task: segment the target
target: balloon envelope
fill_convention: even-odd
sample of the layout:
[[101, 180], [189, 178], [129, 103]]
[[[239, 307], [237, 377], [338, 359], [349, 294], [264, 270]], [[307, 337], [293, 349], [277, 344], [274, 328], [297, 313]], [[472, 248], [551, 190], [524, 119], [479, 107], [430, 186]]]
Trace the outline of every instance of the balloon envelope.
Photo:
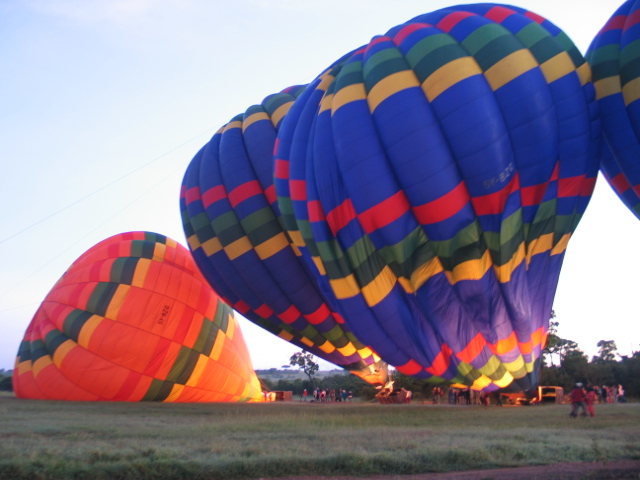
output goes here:
[[274, 334], [315, 355], [352, 372], [373, 384], [383, 384], [386, 380], [386, 366], [373, 351], [355, 337], [327, 301], [323, 290], [300, 257], [300, 253], [283, 229], [275, 199], [273, 181], [273, 151], [279, 125], [303, 87], [291, 87], [278, 94], [269, 96], [259, 105], [254, 105], [222, 127], [191, 161], [184, 178], [181, 199], [183, 224], [188, 243], [196, 262], [211, 285], [224, 299], [245, 317]]
[[436, 381], [461, 382], [476, 389], [527, 388], [537, 384], [541, 352], [546, 340], [553, 299], [566, 246], [587, 205], [595, 184], [600, 140], [588, 65], [565, 34], [542, 17], [515, 7], [481, 4], [448, 8], [415, 18], [377, 37], [313, 81], [293, 104], [279, 129], [275, 163], [275, 187], [282, 218], [289, 235], [323, 285], [329, 285], [346, 324], [358, 338], [403, 373]]
[[638, 20], [640, 13], [640, 1], [630, 0], [624, 3], [605, 24], [593, 41], [588, 50], [586, 57], [591, 66], [606, 144], [603, 153], [601, 169], [605, 177], [618, 196], [639, 219], [640, 216], [640, 73], [635, 66], [640, 62], [640, 24]]
[[95, 245], [74, 262], [46, 296], [27, 329], [18, 353], [13, 379], [14, 391], [19, 398], [89, 401], [137, 401], [192, 402], [261, 401], [261, 388], [239, 327], [230, 307], [223, 303], [201, 275], [186, 248], [164, 236], [147, 232], [132, 232], [114, 236]]

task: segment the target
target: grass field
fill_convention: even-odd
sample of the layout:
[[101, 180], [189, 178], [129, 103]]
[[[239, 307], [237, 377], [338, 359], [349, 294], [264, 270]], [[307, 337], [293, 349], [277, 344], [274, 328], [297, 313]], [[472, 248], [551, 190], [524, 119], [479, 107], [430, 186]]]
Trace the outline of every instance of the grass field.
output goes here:
[[0, 479], [217, 479], [279, 477], [298, 475], [336, 475], [414, 474], [576, 461], [611, 461], [621, 459], [640, 459], [640, 404], [597, 405], [595, 418], [569, 418], [567, 405], [545, 405], [526, 407], [402, 405], [381, 405], [372, 403], [320, 404], [289, 402], [258, 404], [89, 403], [21, 400], [5, 395], [0, 397]]

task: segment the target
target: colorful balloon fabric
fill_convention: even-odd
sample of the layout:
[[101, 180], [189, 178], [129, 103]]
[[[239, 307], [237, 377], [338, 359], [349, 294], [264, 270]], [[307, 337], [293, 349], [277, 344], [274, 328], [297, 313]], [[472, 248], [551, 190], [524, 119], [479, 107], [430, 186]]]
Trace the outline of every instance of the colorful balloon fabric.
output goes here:
[[605, 24], [593, 41], [587, 53], [586, 57], [590, 64], [602, 121], [602, 126], [607, 146], [604, 150], [601, 168], [606, 179], [620, 198], [635, 215], [640, 219], [640, 71], [636, 66], [640, 61], [640, 1], [630, 0], [622, 5]]
[[261, 388], [239, 327], [230, 307], [223, 303], [199, 272], [188, 250], [165, 236], [147, 232], [132, 232], [114, 236], [95, 245], [74, 262], [45, 298], [28, 327], [18, 352], [13, 377], [14, 390], [18, 398], [86, 401], [228, 402], [262, 400]]
[[193, 159], [184, 177], [181, 199], [181, 208], [185, 234], [194, 259], [213, 288], [235, 309], [251, 321], [289, 342], [358, 375], [373, 384], [384, 384], [386, 380], [386, 364], [351, 333], [340, 316], [328, 304], [323, 292], [281, 226], [273, 185], [273, 151], [279, 125], [297, 96], [305, 87], [292, 87], [268, 97], [259, 105], [254, 105], [221, 128]]
[[491, 3], [448, 8], [417, 17], [378, 36], [318, 77], [300, 94], [279, 127], [275, 156], [275, 189], [283, 224], [320, 284], [329, 286], [346, 326], [365, 344], [402, 373], [435, 381], [459, 382], [475, 389], [493, 390], [509, 386], [521, 390], [537, 385], [540, 361], [565, 248], [591, 197], [597, 173], [600, 137], [589, 67], [569, 38], [545, 18], [518, 8]]

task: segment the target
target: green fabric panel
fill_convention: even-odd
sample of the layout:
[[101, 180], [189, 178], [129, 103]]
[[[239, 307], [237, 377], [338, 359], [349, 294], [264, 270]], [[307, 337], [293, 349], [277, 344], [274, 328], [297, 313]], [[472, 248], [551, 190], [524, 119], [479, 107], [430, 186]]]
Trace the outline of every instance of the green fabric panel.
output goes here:
[[636, 56], [635, 58], [628, 60], [625, 64], [620, 66], [620, 79], [622, 87], [626, 86], [628, 83], [633, 81], [640, 77], [640, 58]]
[[340, 71], [334, 82], [333, 81], [326, 93], [333, 93], [351, 85], [363, 83], [363, 74], [362, 70], [363, 66], [361, 61], [352, 61], [352, 62], [345, 64]]
[[[460, 43], [465, 50], [475, 57], [478, 54], [489, 45], [501, 45], [501, 40], [505, 37], [512, 37], [512, 34], [503, 27], [494, 23], [489, 23], [479, 27], [472, 32]], [[505, 55], [501, 53], [499, 57], [488, 66], [492, 65], [498, 60], [504, 58]], [[507, 51], [512, 52], [509, 50], [502, 50]], [[498, 49], [499, 51], [503, 49]]]
[[91, 313], [84, 310], [79, 309], [75, 309], [67, 315], [64, 321], [63, 326], [63, 330], [66, 335], [73, 340], [77, 342], [79, 337], [80, 332], [82, 328], [88, 319], [92, 317]]
[[218, 328], [214, 326], [212, 322], [205, 318], [203, 321], [202, 326], [197, 339], [194, 343], [193, 349], [197, 351], [206, 355], [211, 352], [205, 353], [205, 346], [209, 344], [209, 339], [212, 335], [214, 339], [217, 332]]
[[525, 26], [515, 35], [522, 43], [525, 47], [530, 48], [537, 43], [547, 39], [552, 40], [556, 46], [555, 48], [558, 53], [561, 49], [554, 38], [550, 36], [549, 32], [535, 22], [532, 22]]
[[31, 344], [29, 341], [23, 340], [20, 344], [17, 357], [18, 359], [18, 363], [31, 360]]
[[166, 399], [169, 395], [173, 387], [173, 384], [157, 379], [153, 379], [151, 384], [145, 395], [142, 399], [142, 401], [162, 401]]
[[[206, 213], [203, 212], [189, 218], [189, 223], [195, 232], [198, 232], [199, 236], [201, 231], [211, 230], [211, 226], [207, 217]], [[205, 241], [213, 237], [211, 234], [208, 234], [204, 237], [199, 237], [201, 241]]]
[[513, 53], [520, 50], [523, 48], [520, 42], [514, 37], [510, 35], [496, 37], [473, 55], [481, 69], [485, 72], [501, 60]]
[[236, 229], [238, 225], [238, 221], [234, 211], [227, 211], [211, 220], [211, 226], [219, 237], [225, 236], [224, 244], [228, 244], [244, 236], [244, 232], [238, 232]]
[[42, 339], [38, 339], [31, 342], [30, 347], [30, 358], [32, 362], [36, 362], [39, 359], [43, 357], [48, 356], [48, 352]]
[[45, 347], [49, 353], [50, 356], [53, 356], [55, 352], [61, 344], [68, 340], [68, 337], [58, 330], [52, 330], [45, 336], [44, 341]]
[[90, 296], [89, 301], [88, 299], [86, 310], [104, 317], [108, 307], [117, 289], [118, 284], [110, 282], [99, 282]]
[[369, 57], [363, 65], [363, 75], [366, 88], [368, 93], [378, 83], [392, 74], [408, 70], [409, 68], [406, 62], [399, 52], [396, 48], [387, 48], [375, 53]]
[[471, 58], [458, 44], [446, 44], [435, 50], [430, 52], [422, 57], [419, 61], [412, 65], [413, 70], [417, 76], [420, 83], [422, 83], [438, 69], [457, 59], [466, 57]]
[[565, 50], [569, 55], [576, 68], [578, 68], [584, 64], [585, 60], [582, 54], [577, 47], [569, 37], [564, 31], [560, 31], [555, 37], [555, 39], [563, 50]]
[[550, 37], [546, 37], [535, 44], [528, 47], [530, 51], [538, 63], [538, 64], [542, 64], [556, 56], [562, 52], [558, 47], [554, 39]]

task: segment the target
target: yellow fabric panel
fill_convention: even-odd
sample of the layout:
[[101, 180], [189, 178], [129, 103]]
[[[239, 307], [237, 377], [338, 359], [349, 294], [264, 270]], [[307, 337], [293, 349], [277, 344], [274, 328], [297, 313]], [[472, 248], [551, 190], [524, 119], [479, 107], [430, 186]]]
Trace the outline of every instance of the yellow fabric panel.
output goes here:
[[413, 70], [406, 70], [404, 71], [396, 72], [381, 79], [370, 91], [367, 98], [370, 110], [372, 113], [385, 100], [396, 93], [409, 88], [421, 86]]
[[596, 99], [598, 100], [621, 92], [621, 87], [620, 78], [617, 76], [612, 76], [596, 81], [594, 84], [596, 91]]
[[179, 401], [178, 400], [183, 391], [185, 387], [184, 385], [176, 384], [175, 383], [171, 391], [167, 397], [167, 398], [163, 400], [163, 402], [168, 403]]
[[243, 133], [250, 126], [255, 123], [259, 121], [270, 120], [268, 114], [265, 112], [257, 112], [244, 119], [242, 123], [242, 129]]
[[271, 120], [274, 127], [276, 127], [279, 122], [286, 114], [290, 108], [293, 103], [294, 102], [287, 102], [276, 109], [272, 116]]
[[364, 84], [360, 83], [355, 84], [343, 88], [334, 94], [331, 104], [332, 115], [340, 108], [348, 103], [366, 99], [366, 93]]
[[298, 230], [294, 231], [288, 231], [289, 238], [290, 238], [293, 243], [294, 246], [300, 247], [304, 247], [305, 243], [303, 238], [301, 234]]
[[439, 258], [435, 257], [434, 258], [421, 265], [412, 272], [410, 281], [404, 278], [399, 278], [399, 281], [407, 293], [414, 293], [425, 283], [432, 277], [443, 271], [443, 268]]
[[488, 270], [492, 265], [491, 255], [487, 249], [484, 253], [481, 259], [470, 260], [459, 264], [460, 265], [455, 266], [452, 272], [444, 271], [451, 285], [463, 280], [476, 280], [481, 278]]
[[568, 233], [564, 235], [563, 236], [557, 244], [553, 247], [551, 251], [551, 255], [555, 255], [562, 254], [566, 249], [568, 245], [568, 243], [571, 237], [571, 233]]
[[499, 359], [493, 354], [488, 360], [482, 367], [478, 368], [478, 371], [483, 374], [489, 376], [493, 376], [499, 368], [501, 363]]
[[161, 262], [164, 261], [164, 260], [166, 253], [167, 246], [165, 244], [161, 243], [155, 243], [154, 248], [153, 260]]
[[525, 247], [524, 243], [521, 243], [516, 251], [509, 261], [505, 264], [500, 266], [494, 265], [494, 270], [496, 274], [498, 281], [502, 283], [506, 283], [510, 281], [511, 275], [516, 268], [525, 260]]
[[217, 236], [204, 242], [201, 246], [206, 255], [209, 257], [213, 255], [222, 249], [222, 246]]
[[289, 246], [289, 242], [284, 233], [285, 232], [280, 232], [279, 234], [271, 238], [266, 241], [255, 247], [255, 250], [258, 255], [260, 259], [264, 260], [272, 256], [281, 251]]
[[236, 331], [237, 325], [235, 318], [231, 315], [230, 314], [228, 323], [227, 330], [225, 333], [229, 340], [233, 340]]
[[385, 266], [372, 282], [362, 288], [362, 294], [368, 306], [372, 307], [376, 305], [386, 297], [393, 288], [397, 281], [397, 277], [392, 271], [389, 266]]
[[167, 237], [165, 242], [168, 248], [177, 248], [178, 242], [175, 240]]
[[117, 319], [119, 312], [130, 289], [130, 286], [125, 284], [119, 284], [106, 310], [105, 317], [115, 320]]
[[209, 357], [217, 362], [223, 349], [224, 344], [225, 340], [225, 335], [220, 329], [217, 333], [213, 348]]
[[53, 354], [53, 363], [57, 366], [55, 367], [61, 368], [62, 363], [64, 359], [68, 353], [70, 351], [78, 345], [70, 339], [60, 344]]
[[579, 77], [582, 86], [586, 85], [587, 83], [591, 81], [592, 77], [592, 72], [588, 63], [584, 62], [581, 66], [576, 69], [576, 71]]
[[322, 276], [326, 276], [326, 270], [325, 270], [323, 262], [321, 258], [316, 256], [311, 257], [318, 271]]
[[83, 325], [79, 334], [77, 343], [82, 347], [88, 349], [91, 338], [95, 330], [103, 320], [103, 317], [96, 315], [92, 315]]
[[339, 279], [330, 279], [329, 282], [331, 286], [332, 290], [338, 299], [350, 298], [359, 294], [360, 290], [353, 274], [350, 274], [348, 277]]
[[379, 361], [379, 359], [373, 352], [369, 347], [365, 347], [358, 350], [357, 350], [359, 355], [363, 358], [366, 358], [370, 356], [373, 356], [375, 362]]
[[245, 383], [243, 391], [241, 395], [242, 398], [246, 398], [250, 397], [254, 398], [251, 395], [252, 386], [248, 383]]
[[336, 349], [337, 348], [328, 341], [327, 341], [318, 347], [318, 348], [324, 352], [328, 354], [334, 352]]
[[238, 128], [242, 128], [242, 123], [240, 120], [237, 120], [230, 122], [222, 128], [223, 132], [226, 132], [230, 130]]
[[194, 251], [201, 246], [200, 242], [196, 234], [194, 234], [187, 238], [187, 242], [191, 250]]
[[640, 77], [637, 77], [632, 80], [624, 85], [622, 89], [623, 96], [626, 107], [627, 106], [639, 98], [640, 98]]
[[195, 367], [191, 375], [186, 383], [187, 386], [194, 387], [197, 385], [202, 374], [205, 370], [209, 359], [204, 355], [200, 355], [197, 362]]
[[500, 379], [498, 380], [494, 380], [494, 382], [498, 387], [503, 388], [507, 387], [509, 385], [514, 381], [514, 377], [508, 372], [506, 372], [504, 376]]
[[234, 260], [238, 257], [251, 250], [253, 246], [245, 235], [237, 240], [226, 246], [224, 248], [225, 251], [230, 260]]
[[48, 356], [42, 356], [34, 362], [33, 363], [32, 369], [34, 377], [34, 378], [38, 376], [41, 371], [48, 366], [52, 364], [51, 358]]
[[535, 240], [529, 243], [527, 255], [527, 263], [529, 263], [531, 259], [534, 255], [542, 253], [548, 251], [552, 248], [553, 244], [553, 233], [549, 233], [541, 236]]
[[449, 88], [460, 81], [475, 75], [482, 74], [482, 71], [475, 61], [472, 57], [463, 57], [452, 61], [444, 65], [431, 74], [422, 84], [422, 89], [430, 102], [432, 101]]
[[334, 94], [325, 94], [320, 102], [318, 114], [323, 113], [323, 112], [331, 109], [332, 104], [334, 100]]
[[540, 67], [548, 84], [569, 74], [575, 70], [574, 65], [569, 55], [566, 51], [563, 51], [541, 64]]
[[484, 375], [482, 375], [474, 381], [470, 388], [474, 390], [478, 390], [479, 391], [483, 389], [492, 383], [492, 380], [488, 377]]
[[23, 361], [19, 363], [18, 363], [16, 367], [18, 371], [18, 375], [21, 376], [26, 373], [32, 370], [32, 364], [30, 360], [26, 360], [28, 361]]
[[510, 372], [517, 372], [525, 367], [525, 363], [524, 358], [525, 357], [519, 356], [514, 361], [510, 362], [503, 362], [503, 366]]
[[347, 356], [353, 355], [353, 354], [357, 352], [357, 350], [353, 344], [354, 343], [350, 343], [344, 346], [345, 347], [338, 348], [338, 350], [342, 355]]
[[140, 258], [137, 263], [131, 285], [139, 288], [143, 288], [147, 273], [151, 264], [151, 260], [144, 258]]
[[282, 330], [277, 336], [287, 341], [291, 341], [294, 337], [293, 335], [288, 332], [284, 330]]
[[489, 68], [484, 74], [493, 91], [497, 90], [515, 78], [532, 69], [537, 67], [538, 65], [535, 59], [532, 55], [529, 50], [523, 49], [508, 55]]
[[313, 345], [313, 342], [307, 338], [306, 337], [302, 337], [300, 340], [301, 342], [310, 347], [314, 346]]

